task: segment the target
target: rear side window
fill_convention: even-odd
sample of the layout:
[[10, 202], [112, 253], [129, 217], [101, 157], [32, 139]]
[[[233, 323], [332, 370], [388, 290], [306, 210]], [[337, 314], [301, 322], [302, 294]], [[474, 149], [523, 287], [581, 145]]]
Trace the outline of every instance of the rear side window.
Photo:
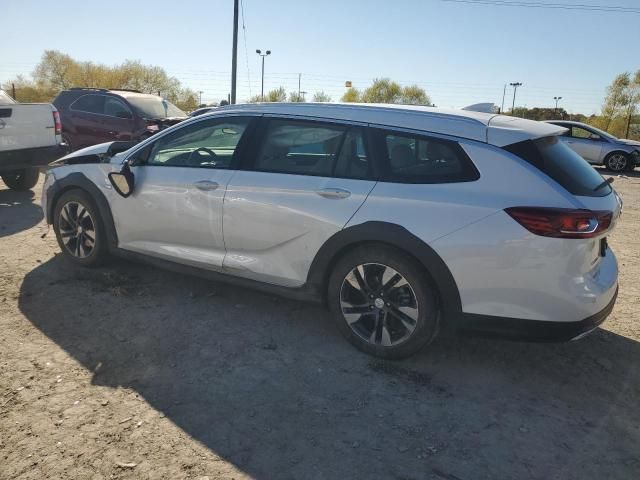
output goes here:
[[479, 173], [460, 145], [453, 141], [411, 134], [377, 130], [379, 150], [383, 151], [381, 180], [400, 183], [444, 183], [473, 181], [479, 179]]
[[104, 103], [105, 97], [102, 95], [84, 95], [75, 101], [70, 107], [71, 110], [97, 114], [104, 114]]
[[568, 191], [574, 195], [595, 197], [608, 195], [611, 191], [611, 187], [605, 183], [603, 178], [590, 164], [559, 140], [556, 135], [535, 140], [528, 140], [503, 147], [508, 151], [523, 159], [545, 173]]
[[319, 176], [331, 176], [335, 162], [341, 147], [346, 129], [345, 127], [319, 123], [284, 120], [269, 120], [266, 134], [256, 161], [254, 169], [260, 171]]

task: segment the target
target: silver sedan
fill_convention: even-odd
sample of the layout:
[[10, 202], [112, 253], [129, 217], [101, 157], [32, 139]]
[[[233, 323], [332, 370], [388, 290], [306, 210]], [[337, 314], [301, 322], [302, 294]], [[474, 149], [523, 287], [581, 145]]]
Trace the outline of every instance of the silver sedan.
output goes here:
[[626, 139], [619, 139], [606, 132], [584, 123], [569, 121], [558, 121], [554, 120], [547, 122], [569, 129], [560, 139], [591, 164], [604, 165], [611, 171], [619, 172], [627, 170], [633, 170], [640, 162], [640, 142]]

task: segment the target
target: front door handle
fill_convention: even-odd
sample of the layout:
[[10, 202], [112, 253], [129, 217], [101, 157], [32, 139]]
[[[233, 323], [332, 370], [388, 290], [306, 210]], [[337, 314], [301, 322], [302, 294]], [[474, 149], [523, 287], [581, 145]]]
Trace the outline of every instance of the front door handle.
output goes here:
[[216, 182], [209, 181], [207, 180], [202, 180], [204, 181], [199, 181], [194, 183], [194, 186], [198, 189], [204, 191], [211, 191], [217, 189], [220, 185]]
[[349, 197], [352, 193], [348, 191], [340, 188], [325, 188], [316, 191], [317, 194], [325, 198], [332, 199], [341, 199]]

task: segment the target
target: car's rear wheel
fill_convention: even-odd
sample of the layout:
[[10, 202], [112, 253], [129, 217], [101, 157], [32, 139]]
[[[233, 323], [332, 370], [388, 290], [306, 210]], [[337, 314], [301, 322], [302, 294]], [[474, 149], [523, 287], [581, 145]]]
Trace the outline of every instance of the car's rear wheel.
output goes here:
[[613, 152], [606, 157], [605, 162], [605, 166], [610, 170], [614, 172], [621, 172], [627, 170], [630, 163], [628, 156], [624, 153], [620, 152]]
[[87, 192], [80, 190], [72, 190], [63, 194], [57, 202], [54, 211], [53, 225], [58, 243], [64, 255], [75, 263], [88, 267], [96, 266], [102, 263], [107, 255], [107, 246], [103, 223], [94, 202]]
[[66, 154], [72, 153], [74, 150], [74, 148], [69, 136], [65, 134], [62, 134], [62, 140], [66, 145]]
[[372, 245], [359, 248], [348, 253], [337, 262], [330, 277], [328, 288], [328, 300], [332, 315], [343, 336], [361, 351], [381, 358], [394, 359], [406, 357], [415, 353], [434, 338], [438, 330], [438, 312], [435, 293], [426, 273], [416, 263], [414, 259], [394, 248], [380, 245]]
[[31, 189], [37, 184], [39, 177], [39, 168], [26, 168], [9, 173], [7, 173], [2, 175], [2, 179], [10, 189], [18, 191], [25, 191]]

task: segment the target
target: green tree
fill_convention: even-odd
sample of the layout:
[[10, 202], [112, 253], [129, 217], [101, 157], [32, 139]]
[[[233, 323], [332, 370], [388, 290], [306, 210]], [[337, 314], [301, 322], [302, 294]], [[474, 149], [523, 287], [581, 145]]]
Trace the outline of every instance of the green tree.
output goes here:
[[607, 92], [602, 109], [602, 115], [603, 123], [602, 128], [609, 130], [613, 121], [619, 116], [624, 105], [628, 104], [627, 91], [631, 81], [630, 74], [626, 72], [616, 76], [611, 85], [607, 88]]
[[323, 91], [319, 91], [314, 94], [313, 98], [313, 102], [325, 102], [327, 103], [332, 101], [331, 97]]
[[67, 54], [53, 50], [46, 50], [34, 70], [30, 79], [20, 76], [7, 84], [16, 83], [16, 95], [21, 102], [50, 102], [60, 90], [75, 87], [105, 88], [116, 89], [120, 88], [140, 90], [145, 93], [160, 94], [171, 101], [184, 110], [190, 110], [197, 106], [197, 93], [189, 88], [183, 88], [177, 79], [168, 75], [161, 67], [145, 65], [138, 61], [128, 60], [119, 65], [109, 66], [92, 62], [83, 62], [75, 60]]
[[297, 103], [298, 102], [302, 102], [304, 101], [304, 97], [302, 94], [298, 94], [298, 92], [290, 92], [289, 97], [289, 102]]
[[409, 104], [420, 105], [431, 105], [431, 99], [424, 90], [416, 85], [403, 87], [399, 84], [387, 78], [375, 79], [372, 84], [361, 93], [356, 88], [351, 88], [342, 96], [342, 101], [347, 102], [380, 103]]
[[341, 98], [342, 103], [343, 102], [347, 102], [351, 103], [356, 102], [360, 102], [361, 100], [361, 95], [360, 91], [355, 88], [351, 87], [344, 94]]

